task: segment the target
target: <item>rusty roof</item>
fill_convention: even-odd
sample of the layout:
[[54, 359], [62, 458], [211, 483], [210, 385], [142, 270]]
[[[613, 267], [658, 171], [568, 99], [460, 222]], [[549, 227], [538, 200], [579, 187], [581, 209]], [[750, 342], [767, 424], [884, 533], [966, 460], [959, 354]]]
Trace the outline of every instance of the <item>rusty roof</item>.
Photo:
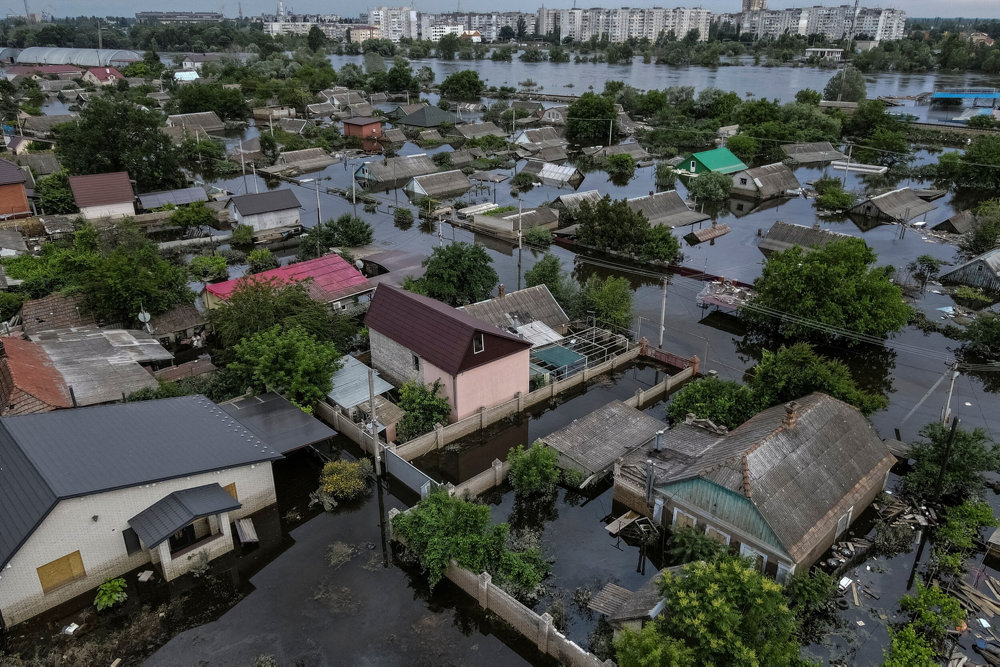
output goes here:
[[72, 408], [72, 400], [69, 391], [63, 378], [49, 357], [41, 346], [26, 340], [14, 337], [4, 337], [0, 342], [4, 359], [11, 376], [14, 387], [18, 388], [45, 403], [56, 408]]
[[80, 294], [65, 296], [57, 292], [42, 298], [28, 301], [23, 304], [21, 310], [21, 316], [24, 333], [29, 336], [42, 331], [85, 325], [94, 323], [94, 317], [83, 312], [84, 295]]
[[116, 204], [131, 203], [136, 199], [127, 171], [109, 173], [78, 176], [70, 176], [69, 182], [76, 203], [79, 208]]
[[245, 281], [275, 281], [279, 286], [295, 282], [309, 281], [306, 286], [310, 295], [315, 301], [330, 302], [369, 291], [372, 285], [357, 269], [337, 254], [330, 254], [313, 259], [291, 264], [237, 279], [206, 285], [206, 291], [223, 300], [228, 299]]

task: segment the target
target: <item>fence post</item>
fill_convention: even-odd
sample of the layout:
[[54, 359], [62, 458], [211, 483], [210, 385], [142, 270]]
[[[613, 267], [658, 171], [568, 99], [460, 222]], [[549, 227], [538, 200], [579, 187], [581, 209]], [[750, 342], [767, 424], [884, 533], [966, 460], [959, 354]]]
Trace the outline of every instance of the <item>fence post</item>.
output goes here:
[[494, 473], [494, 486], [501, 486], [503, 479], [503, 463], [498, 459], [494, 459], [491, 465], [493, 469]]
[[539, 622], [537, 642], [537, 647], [540, 652], [545, 653], [547, 652], [549, 634], [552, 628], [553, 620], [550, 614], [546, 612], [539, 617]]
[[391, 542], [392, 538], [392, 521], [396, 515], [401, 514], [400, 510], [396, 508], [393, 508], [388, 511], [387, 516], [387, 528], [388, 538]]
[[555, 397], [556, 393], [556, 383], [559, 381], [555, 379], [551, 379], [549, 387], [550, 387], [549, 397], [551, 398]]
[[583, 370], [583, 382], [586, 383], [589, 379], [589, 371], [590, 371], [589, 367], [585, 367]]
[[491, 584], [491, 575], [487, 572], [482, 572], [478, 578], [478, 602], [483, 609], [489, 609], [489, 588]]
[[523, 412], [524, 408], [524, 397], [522, 392], [518, 391], [516, 394], [517, 408], [516, 408], [518, 413]]
[[485, 406], [481, 406], [479, 410], [480, 410], [480, 428], [484, 429], [488, 426], [487, 419], [487, 409]]
[[699, 357], [695, 355], [696, 356], [692, 356], [690, 361], [692, 370], [692, 376], [696, 376], [698, 374], [700, 361]]
[[636, 390], [636, 399], [637, 403], [636, 405], [636, 409], [641, 409], [640, 405], [641, 406], [644, 402], [644, 393], [645, 393], [643, 389], [640, 388]]
[[441, 449], [444, 445], [443, 426], [439, 423], [435, 423], [436, 449]]

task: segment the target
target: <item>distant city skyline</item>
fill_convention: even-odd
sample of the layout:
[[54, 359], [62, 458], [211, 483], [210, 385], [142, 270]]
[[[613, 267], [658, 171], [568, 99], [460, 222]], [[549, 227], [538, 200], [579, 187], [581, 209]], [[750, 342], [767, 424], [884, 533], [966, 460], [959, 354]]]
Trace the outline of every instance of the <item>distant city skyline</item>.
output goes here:
[[[221, 0], [215, 2], [200, 0], [174, 0], [168, 3], [163, 0], [103, 0], [99, 3], [89, 0], [65, 0], [52, 7], [58, 17], [85, 15], [122, 16], [132, 17], [137, 11], [217, 11], [221, 8], [227, 17], [237, 16], [238, 0]], [[889, 2], [866, 2], [862, 0], [862, 6], [904, 9], [909, 17], [955, 17], [1000, 18], [1000, 3], [995, 0], [953, 0], [945, 4], [935, 0], [913, 0]], [[742, 0], [703, 0], [686, 3], [653, 1], [640, 3], [586, 0], [577, 3], [577, 7], [675, 7], [702, 7], [714, 13], [739, 12], [742, 7]], [[345, 11], [345, 6], [325, 0], [291, 0], [284, 3], [297, 13], [339, 13], [348, 18], [355, 17], [370, 6], [403, 6], [402, 2], [368, 3], [362, 6], [352, 5], [350, 11]], [[465, 12], [497, 12], [496, 4], [455, 0], [422, 0], [408, 4], [421, 12], [449, 12], [459, 10]], [[243, 16], [251, 16], [275, 12], [277, 0], [241, 0]], [[849, 0], [820, 1], [812, 0], [768, 0], [767, 7], [773, 9], [818, 5], [833, 5], [850, 4]], [[542, 3], [538, 0], [519, 0], [513, 4], [505, 3], [502, 11], [535, 11]], [[32, 12], [47, 10], [47, 0], [28, 0]], [[555, 9], [569, 8], [573, 6], [572, 1], [554, 2], [545, 5]]]

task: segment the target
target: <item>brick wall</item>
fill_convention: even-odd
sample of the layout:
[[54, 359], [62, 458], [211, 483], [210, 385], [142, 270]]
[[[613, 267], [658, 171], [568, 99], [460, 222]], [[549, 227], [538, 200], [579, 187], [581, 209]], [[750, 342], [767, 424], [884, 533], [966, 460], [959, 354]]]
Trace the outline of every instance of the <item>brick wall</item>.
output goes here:
[[407, 381], [414, 381], [423, 382], [423, 361], [421, 360], [421, 370], [414, 370], [413, 365], [413, 353], [407, 348], [373, 329], [369, 331], [372, 364], [385, 378], [398, 387]]
[[[0, 615], [9, 627], [95, 588], [107, 579], [118, 576], [151, 561], [150, 552], [145, 548], [130, 556], [126, 551], [122, 533], [128, 526], [129, 519], [174, 491], [216, 482], [223, 486], [234, 483], [242, 508], [229, 514], [230, 521], [241, 518], [276, 502], [270, 462], [241, 467], [60, 501], [14, 556], [0, 578]], [[44, 594], [36, 568], [78, 550], [79, 549], [87, 576]]]

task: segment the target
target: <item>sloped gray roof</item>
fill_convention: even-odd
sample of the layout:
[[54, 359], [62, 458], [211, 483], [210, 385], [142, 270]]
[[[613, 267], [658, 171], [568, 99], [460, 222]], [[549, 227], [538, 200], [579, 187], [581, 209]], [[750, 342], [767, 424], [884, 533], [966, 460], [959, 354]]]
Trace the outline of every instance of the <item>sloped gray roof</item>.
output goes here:
[[227, 205], [231, 205], [237, 208], [242, 216], [253, 215], [291, 209], [299, 209], [301, 205], [295, 194], [289, 189], [285, 188], [261, 193], [249, 194], [232, 197]]
[[321, 117], [326, 117], [330, 116], [335, 112], [335, 108], [333, 104], [329, 102], [322, 102], [324, 103], [311, 104], [306, 106], [307, 112], [311, 115]]
[[971, 210], [966, 210], [955, 214], [932, 228], [937, 231], [947, 231], [961, 234], [970, 232], [975, 229], [977, 221]]
[[445, 123], [454, 123], [458, 120], [456, 116], [435, 106], [427, 106], [422, 107], [399, 120], [398, 124], [420, 127], [437, 127]]
[[539, 320], [551, 328], [558, 330], [568, 324], [569, 318], [552, 295], [547, 286], [543, 284], [504, 294], [504, 297], [497, 297], [465, 306], [460, 308], [477, 319], [492, 323], [499, 328], [507, 330]]
[[268, 392], [258, 396], [251, 396], [223, 403], [218, 406], [239, 422], [272, 448], [284, 454], [321, 442], [335, 436], [336, 432], [314, 416], [306, 413], [283, 397], [273, 392]]
[[633, 211], [643, 213], [652, 225], [660, 225], [673, 228], [708, 220], [712, 216], [690, 210], [675, 189], [626, 200], [628, 205]]
[[453, 170], [449, 171], [433, 173], [414, 177], [403, 189], [408, 192], [431, 197], [437, 197], [464, 192], [471, 187], [471, 183], [466, 175], [461, 170]]
[[179, 206], [200, 201], [207, 202], [208, 198], [204, 188], [199, 186], [174, 190], [151, 192], [139, 195], [138, 199], [142, 208], [149, 210], [161, 207], [167, 204], [171, 204]]
[[222, 130], [225, 126], [223, 122], [214, 111], [169, 115], [167, 118], [167, 126], [191, 128], [200, 128], [206, 132]]
[[101, 67], [123, 62], [141, 61], [142, 55], [135, 51], [127, 50], [59, 47], [46, 47], [36, 46], [23, 49], [15, 58], [16, 63], [39, 64], [68, 64], [86, 67]]
[[46, 135], [52, 131], [52, 128], [60, 124], [71, 122], [77, 119], [77, 114], [65, 114], [41, 116], [30, 116], [24, 119], [22, 126], [26, 132], [42, 136]]
[[366, 162], [357, 171], [367, 168], [368, 173], [368, 180], [378, 183], [404, 183], [414, 177], [437, 172], [437, 165], [425, 154], [418, 154], [409, 156], [402, 156]]
[[64, 410], [32, 415], [0, 418], [0, 567], [4, 566], [61, 499], [72, 498], [282, 458], [278, 453], [202, 395]]
[[937, 206], [922, 199], [910, 188], [901, 188], [896, 190], [872, 197], [857, 204], [849, 210], [849, 213], [865, 217], [882, 218], [900, 222], [906, 222], [937, 208]]
[[56, 172], [61, 169], [58, 159], [54, 152], [43, 152], [39, 153], [26, 153], [12, 157], [18, 165], [30, 167], [38, 177], [46, 176]]
[[315, 125], [313, 121], [307, 119], [303, 119], [282, 117], [278, 119], [277, 123], [280, 129], [291, 134], [302, 134], [306, 129]]
[[781, 252], [797, 245], [801, 247], [806, 252], [812, 251], [815, 246], [822, 247], [833, 241], [849, 238], [847, 235], [815, 227], [809, 227], [776, 221], [757, 245], [763, 254], [768, 255], [773, 252]]
[[961, 264], [947, 273], [941, 275], [941, 280], [947, 280], [970, 266], [983, 262], [994, 275], [1000, 277], [1000, 248], [989, 251]]
[[[349, 354], [341, 358], [342, 365], [332, 377], [332, 388], [327, 395], [328, 399], [335, 404], [345, 408], [351, 408], [369, 400], [370, 394], [368, 373], [369, 367]], [[393, 385], [382, 378], [377, 370], [373, 370], [374, 374], [374, 396], [379, 396], [393, 389]]]
[[787, 192], [791, 190], [797, 190], [801, 187], [793, 173], [784, 163], [779, 162], [772, 164], [749, 169], [737, 174], [737, 177], [745, 177], [756, 186], [760, 197], [767, 198], [786, 196]]
[[798, 164], [821, 162], [826, 162], [846, 159], [846, 155], [833, 147], [830, 142], [813, 142], [811, 143], [799, 143], [783, 145], [782, 149], [789, 157], [793, 163]]
[[646, 160], [650, 157], [649, 153], [638, 143], [625, 143], [606, 147], [602, 150], [602, 154], [606, 157], [623, 154], [628, 154], [636, 161]]
[[395, 128], [384, 129], [382, 136], [385, 140], [394, 143], [402, 143], [406, 141], [406, 137], [402, 130]]
[[455, 129], [459, 134], [467, 139], [472, 139], [487, 136], [494, 136], [502, 138], [506, 137], [506, 133], [498, 127], [492, 122], [484, 122], [480, 123], [469, 123], [456, 126]]
[[569, 211], [574, 213], [579, 210], [582, 203], [586, 201], [592, 204], [596, 204], [603, 197], [597, 189], [593, 190], [565, 194], [558, 197], [554, 202], [561, 203]]
[[241, 508], [242, 504], [238, 501], [217, 483], [176, 491], [171, 493], [128, 520], [129, 525], [136, 533], [147, 549], [154, 548], [197, 519]]

